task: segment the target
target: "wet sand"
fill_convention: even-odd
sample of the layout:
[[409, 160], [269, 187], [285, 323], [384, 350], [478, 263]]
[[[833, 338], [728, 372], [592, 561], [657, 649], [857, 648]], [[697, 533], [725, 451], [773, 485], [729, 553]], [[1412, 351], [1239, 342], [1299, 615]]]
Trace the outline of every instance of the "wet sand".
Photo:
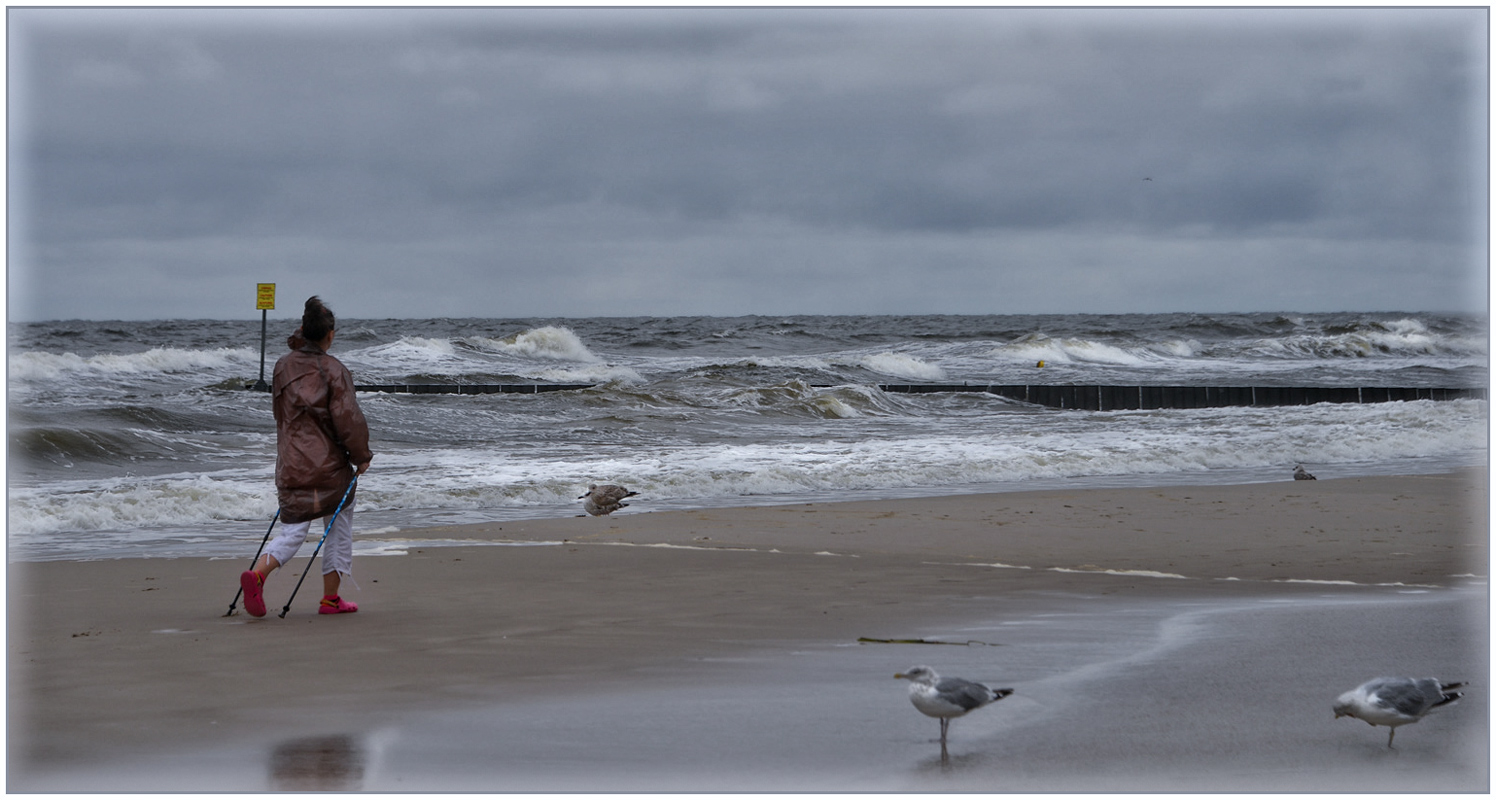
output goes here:
[[[1489, 781], [1486, 475], [1470, 473], [1229, 486], [1059, 491], [572, 518], [359, 535], [360, 547], [404, 554], [355, 558], [357, 615], [317, 616], [314, 575], [284, 620], [277, 616], [305, 559], [271, 579], [266, 619], [223, 616], [262, 531], [246, 531], [242, 561], [179, 559], [25, 563], [9, 565], [9, 791], [249, 791], [326, 788], [402, 791], [1486, 791]], [[1396, 751], [1386, 748], [1386, 730], [1329, 714], [1339, 693], [1376, 674], [1426, 674], [1474, 682], [1459, 705], [1399, 731]], [[916, 664], [1017, 689], [1016, 695], [952, 723], [950, 761], [940, 762], [936, 722], [915, 712], [893, 673]], [[968, 645], [858, 643], [861, 638], [974, 642]]]

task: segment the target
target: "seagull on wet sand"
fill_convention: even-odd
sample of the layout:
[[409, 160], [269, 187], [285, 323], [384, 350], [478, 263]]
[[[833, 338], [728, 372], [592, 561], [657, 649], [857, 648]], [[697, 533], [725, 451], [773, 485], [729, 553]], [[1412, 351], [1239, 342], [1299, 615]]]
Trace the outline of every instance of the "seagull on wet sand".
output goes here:
[[1454, 703], [1462, 697], [1461, 693], [1450, 691], [1467, 685], [1462, 682], [1444, 684], [1434, 678], [1410, 678], [1383, 677], [1373, 679], [1341, 695], [1332, 706], [1336, 718], [1348, 716], [1362, 720], [1373, 726], [1384, 725], [1390, 727], [1388, 747], [1392, 747], [1396, 729], [1400, 725], [1416, 723], [1431, 711]]
[[610, 484], [599, 485], [593, 484], [588, 486], [588, 492], [577, 499], [584, 499], [584, 508], [587, 513], [594, 516], [607, 515], [630, 504], [620, 502], [625, 498], [635, 496], [638, 492], [630, 491], [623, 487]]
[[1295, 480], [1316, 480], [1315, 476], [1307, 472], [1302, 465], [1297, 465], [1294, 470], [1293, 476]]
[[958, 678], [942, 678], [929, 666], [915, 666], [906, 672], [895, 674], [896, 678], [911, 681], [909, 696], [913, 705], [925, 715], [938, 718], [940, 722], [942, 758], [947, 757], [947, 737], [950, 720], [1001, 699], [1013, 693], [1011, 688], [995, 689], [983, 684]]

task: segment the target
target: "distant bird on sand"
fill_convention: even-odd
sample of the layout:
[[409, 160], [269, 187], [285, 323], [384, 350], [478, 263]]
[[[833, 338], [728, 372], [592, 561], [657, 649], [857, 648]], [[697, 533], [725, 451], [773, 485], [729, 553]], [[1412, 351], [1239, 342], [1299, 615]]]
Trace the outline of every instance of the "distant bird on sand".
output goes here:
[[1010, 695], [1014, 690], [1010, 688], [994, 689], [983, 684], [958, 678], [942, 678], [929, 666], [916, 666], [904, 673], [897, 673], [894, 677], [911, 681], [909, 696], [913, 705], [925, 715], [938, 718], [940, 722], [942, 759], [947, 757], [947, 737], [950, 720]]
[[599, 485], [593, 484], [588, 486], [588, 493], [581, 496], [577, 499], [585, 499], [584, 508], [587, 513], [594, 516], [607, 515], [630, 504], [620, 502], [626, 498], [634, 496], [639, 492], [630, 491], [623, 487], [610, 484]]
[[1445, 684], [1434, 678], [1403, 678], [1383, 677], [1371, 680], [1341, 695], [1333, 705], [1335, 717], [1349, 716], [1365, 721], [1372, 726], [1385, 725], [1390, 728], [1388, 746], [1392, 747], [1397, 726], [1416, 723], [1431, 711], [1455, 703], [1463, 694], [1450, 691], [1465, 686], [1463, 682]]
[[1295, 467], [1293, 475], [1295, 480], [1316, 480], [1315, 476], [1307, 472], [1301, 464]]

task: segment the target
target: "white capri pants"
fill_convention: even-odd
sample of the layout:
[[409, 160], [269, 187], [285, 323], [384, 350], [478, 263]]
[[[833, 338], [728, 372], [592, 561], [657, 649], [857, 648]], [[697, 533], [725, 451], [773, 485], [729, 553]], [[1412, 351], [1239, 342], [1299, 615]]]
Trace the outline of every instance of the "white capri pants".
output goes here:
[[[352, 514], [357, 498], [350, 500], [337, 515], [330, 530], [327, 534], [321, 550], [322, 574], [328, 574], [335, 571], [343, 575], [352, 575]], [[282, 524], [280, 532], [269, 544], [265, 552], [283, 566], [291, 561], [307, 538], [312, 521]], [[318, 526], [325, 529], [325, 524]]]

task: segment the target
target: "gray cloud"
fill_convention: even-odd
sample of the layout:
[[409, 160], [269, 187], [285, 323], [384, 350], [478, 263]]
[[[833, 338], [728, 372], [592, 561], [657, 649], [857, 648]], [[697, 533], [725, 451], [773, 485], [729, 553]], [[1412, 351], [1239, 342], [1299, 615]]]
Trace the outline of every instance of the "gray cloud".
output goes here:
[[271, 280], [336, 299], [347, 316], [840, 313], [1343, 309], [1483, 309], [1486, 198], [1484, 9], [1173, 10], [903, 9], [323, 9], [12, 9], [11, 313], [14, 318], [240, 316], [251, 283]]

